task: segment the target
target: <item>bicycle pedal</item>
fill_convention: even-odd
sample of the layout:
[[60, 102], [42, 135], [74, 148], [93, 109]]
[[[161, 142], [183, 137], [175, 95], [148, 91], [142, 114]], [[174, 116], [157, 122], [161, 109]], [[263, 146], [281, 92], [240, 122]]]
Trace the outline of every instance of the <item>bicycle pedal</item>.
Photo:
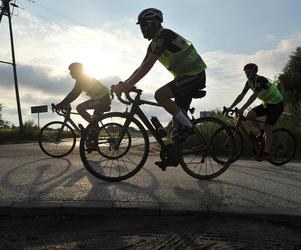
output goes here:
[[156, 161], [158, 162], [155, 162], [155, 166], [156, 165], [163, 171], [165, 171], [167, 167], [167, 165], [166, 165], [160, 161]]

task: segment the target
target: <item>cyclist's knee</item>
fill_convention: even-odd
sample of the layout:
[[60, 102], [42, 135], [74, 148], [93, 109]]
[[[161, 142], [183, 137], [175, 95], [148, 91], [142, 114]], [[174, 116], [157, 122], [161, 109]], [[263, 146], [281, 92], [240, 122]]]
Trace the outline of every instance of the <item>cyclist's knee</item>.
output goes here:
[[80, 104], [76, 106], [76, 109], [78, 113], [81, 113], [85, 111], [86, 110], [85, 105], [81, 104]]
[[160, 88], [156, 90], [156, 91], [154, 96], [157, 102], [163, 101], [167, 99], [169, 99], [173, 97], [173, 95], [171, 91], [167, 86], [164, 86]]
[[156, 91], [154, 95], [155, 100], [159, 103], [161, 102], [164, 97], [164, 95], [162, 93], [161, 89], [160, 89], [156, 90]]
[[79, 104], [77, 107], [76, 105], [76, 111], [79, 113], [81, 113], [82, 109]]

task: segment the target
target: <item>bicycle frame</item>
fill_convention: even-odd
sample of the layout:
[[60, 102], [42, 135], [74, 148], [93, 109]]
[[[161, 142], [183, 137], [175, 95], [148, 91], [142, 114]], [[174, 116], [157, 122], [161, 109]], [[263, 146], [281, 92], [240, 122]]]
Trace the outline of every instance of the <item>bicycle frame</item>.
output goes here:
[[[69, 122], [72, 127], [78, 132], [81, 133], [81, 130], [80, 129], [76, 124], [70, 117], [70, 115], [66, 116], [64, 118], [64, 124], [68, 123]], [[70, 114], [73, 114], [78, 115], [78, 113], [70, 112]]]
[[70, 116], [71, 114], [78, 115], [80, 115], [79, 114], [75, 112], [71, 112], [71, 108], [70, 110], [59, 110], [54, 108], [54, 104], [52, 104], [52, 111], [57, 113], [59, 116], [63, 116], [64, 117], [63, 126], [60, 128], [58, 136], [62, 132], [65, 125], [65, 124], [69, 123], [74, 129], [76, 131], [80, 133], [81, 135], [81, 130], [71, 118]]
[[[127, 97], [128, 99], [132, 105], [130, 112], [127, 113], [127, 117], [122, 130], [119, 136], [118, 145], [119, 145], [128, 128], [129, 125], [135, 115], [139, 117], [142, 122], [152, 134], [155, 138], [162, 148], [166, 146], [164, 142], [160, 136], [140, 107], [140, 105], [148, 105], [160, 107], [162, 106], [158, 104], [158, 103], [139, 99], [142, 93], [142, 92], [138, 91], [137, 94], [133, 100], [128, 94]], [[130, 104], [119, 97], [118, 98], [122, 103]]]
[[261, 123], [265, 123], [263, 121], [257, 120], [251, 120], [247, 119], [244, 117], [240, 115], [239, 115], [237, 120], [234, 125], [235, 130], [233, 131], [233, 135], [235, 138], [237, 131], [239, 131], [243, 134], [244, 138], [246, 138], [247, 141], [252, 147], [255, 151], [255, 152], [259, 152], [262, 148], [258, 145], [257, 141], [252, 140], [252, 139], [249, 134], [245, 127], [244, 128], [243, 122], [249, 121], [253, 121]]

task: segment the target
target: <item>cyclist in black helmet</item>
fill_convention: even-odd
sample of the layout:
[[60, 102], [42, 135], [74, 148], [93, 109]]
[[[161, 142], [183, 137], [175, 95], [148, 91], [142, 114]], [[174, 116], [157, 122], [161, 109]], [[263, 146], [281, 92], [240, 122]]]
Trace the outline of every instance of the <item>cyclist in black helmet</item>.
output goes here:
[[247, 81], [242, 91], [238, 96], [233, 103], [228, 109], [231, 109], [241, 102], [244, 97], [250, 88], [254, 92], [249, 98], [245, 104], [240, 108], [239, 113], [243, 114], [246, 108], [249, 107], [258, 97], [262, 102], [262, 104], [254, 108], [247, 113], [246, 118], [252, 120], [256, 119], [257, 117], [266, 116], [266, 120], [263, 129], [258, 122], [253, 122], [253, 124], [261, 133], [265, 139], [265, 145], [264, 152], [260, 155], [256, 157], [256, 160], [260, 161], [269, 159], [269, 154], [271, 145], [272, 133], [273, 126], [275, 125], [280, 116], [283, 111], [284, 106], [283, 103], [283, 98], [281, 93], [273, 82], [265, 77], [261, 76], [257, 74], [258, 70], [258, 66], [253, 63], [249, 63], [244, 66], [244, 71], [248, 80]]
[[205, 73], [206, 65], [191, 43], [180, 35], [171, 30], [162, 27], [163, 15], [160, 10], [153, 8], [144, 9], [139, 15], [137, 24], [139, 24], [144, 38], [151, 41], [148, 47], [146, 56], [140, 65], [127, 80], [121, 82], [117, 85], [112, 87], [112, 91], [119, 93], [128, 91], [147, 74], [158, 59], [174, 76], [174, 80], [164, 85], [155, 92], [155, 100], [173, 116], [173, 122], [175, 129], [173, 135], [178, 138], [183, 137], [193, 132], [193, 126], [187, 117], [186, 113], [192, 100], [192, 95], [205, 87], [206, 76]]
[[[89, 123], [93, 122], [95, 118], [96, 119], [106, 111], [109, 111], [111, 102], [109, 93], [109, 89], [99, 81], [89, 76], [84, 73], [84, 65], [77, 62], [75, 62], [70, 64], [68, 68], [70, 72], [71, 77], [76, 80], [74, 88], [67, 95], [60, 103], [56, 105], [56, 108], [64, 108], [76, 99], [84, 91], [90, 98], [90, 99], [78, 105], [76, 108], [79, 114]], [[93, 108], [94, 112], [93, 117], [86, 111]]]

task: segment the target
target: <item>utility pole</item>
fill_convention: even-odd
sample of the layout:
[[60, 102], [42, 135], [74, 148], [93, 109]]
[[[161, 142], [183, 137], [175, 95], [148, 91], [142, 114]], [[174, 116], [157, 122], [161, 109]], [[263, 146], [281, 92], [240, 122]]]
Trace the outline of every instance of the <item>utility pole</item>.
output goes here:
[[15, 89], [17, 106], [19, 121], [20, 131], [24, 130], [23, 129], [23, 125], [21, 109], [19, 94], [18, 85], [17, 74], [15, 57], [14, 44], [12, 26], [11, 18], [10, 5], [14, 7], [18, 7], [15, 3], [11, 3], [10, 4], [11, 0], [1, 0], [2, 4], [0, 7], [0, 24], [3, 16], [7, 16], [8, 17], [9, 25], [10, 36], [11, 46], [12, 62], [10, 62], [0, 61], [0, 63], [2, 63], [9, 64], [13, 66], [13, 70]]

